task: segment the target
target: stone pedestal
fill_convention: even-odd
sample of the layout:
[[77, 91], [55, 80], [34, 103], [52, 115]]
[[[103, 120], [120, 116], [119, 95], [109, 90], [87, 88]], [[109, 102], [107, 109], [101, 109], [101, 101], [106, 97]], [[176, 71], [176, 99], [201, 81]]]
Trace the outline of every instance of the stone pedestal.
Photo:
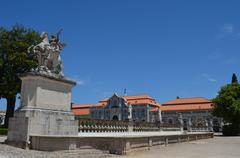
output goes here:
[[71, 92], [72, 88], [75, 84], [75, 82], [71, 80], [64, 78], [60, 78], [53, 76], [46, 75], [38, 73], [28, 73], [21, 76], [22, 83], [21, 96], [21, 103], [19, 109], [15, 112], [14, 117], [10, 119], [8, 135], [7, 142], [14, 145], [24, 148], [28, 146], [31, 141], [29, 139], [31, 135], [59, 135], [72, 136], [77, 135], [77, 122], [75, 121], [73, 113], [71, 111]]

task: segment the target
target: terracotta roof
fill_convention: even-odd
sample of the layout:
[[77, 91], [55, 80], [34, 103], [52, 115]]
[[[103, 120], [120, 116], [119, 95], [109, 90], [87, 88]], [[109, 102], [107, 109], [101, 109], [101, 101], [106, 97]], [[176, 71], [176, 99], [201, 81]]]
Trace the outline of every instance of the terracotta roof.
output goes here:
[[73, 103], [72, 108], [80, 108], [89, 107], [93, 106], [93, 104], [74, 104]]
[[[137, 95], [135, 96], [124, 96], [123, 98], [127, 100], [128, 104], [133, 104], [131, 105], [138, 104], [147, 104], [159, 107], [160, 106], [162, 105], [160, 104], [159, 104], [156, 100], [152, 98], [148, 95]], [[108, 98], [104, 98], [106, 99], [103, 99], [94, 105], [97, 106], [102, 106], [106, 105], [108, 100], [110, 99]]]
[[76, 105], [72, 105], [72, 112], [75, 113], [73, 114], [77, 116], [82, 115], [89, 115], [90, 113], [90, 107], [94, 105], [91, 104], [80, 104]]
[[176, 111], [191, 110], [204, 110], [211, 109], [213, 108], [213, 104], [212, 103], [208, 103], [206, 104], [196, 104], [182, 105], [178, 105], [166, 106], [162, 106], [160, 109], [163, 111]]
[[185, 104], [200, 103], [207, 103], [211, 102], [209, 99], [200, 97], [194, 97], [192, 98], [180, 98], [173, 100], [170, 101], [163, 104], [161, 105], [174, 105]]
[[[161, 105], [154, 99], [147, 95], [137, 95], [135, 96], [124, 96], [123, 98], [127, 100], [128, 104], [133, 104], [131, 105], [138, 104], [147, 104], [152, 105], [156, 107], [160, 107]], [[74, 105], [72, 106], [72, 110], [75, 116], [76, 115], [89, 115], [90, 113], [90, 107], [95, 106], [105, 106], [107, 103], [109, 99], [110, 98], [107, 98], [103, 99], [95, 104], [84, 104]]]
[[[193, 98], [179, 98], [168, 102], [163, 104], [162, 105], [160, 108], [162, 111], [178, 111], [195, 110], [212, 109], [213, 107], [213, 103], [209, 100], [207, 98], [195, 97]], [[157, 111], [157, 109], [156, 108], [151, 110], [152, 112]]]

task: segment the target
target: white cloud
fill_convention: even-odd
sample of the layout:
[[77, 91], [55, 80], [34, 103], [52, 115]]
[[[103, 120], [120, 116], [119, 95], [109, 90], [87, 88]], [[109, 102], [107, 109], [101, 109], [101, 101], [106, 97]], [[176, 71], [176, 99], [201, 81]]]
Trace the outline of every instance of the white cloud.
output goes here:
[[235, 57], [234, 59], [234, 57], [229, 55], [231, 53], [226, 53], [212, 52], [213, 53], [209, 53], [207, 56], [207, 59], [213, 61], [217, 61], [222, 63], [223, 64], [231, 65], [235, 65], [239, 64], [239, 62], [238, 58]]
[[79, 84], [81, 86], [86, 84], [86, 82], [82, 80], [76, 80], [78, 86]]
[[216, 82], [217, 80], [216, 79], [209, 76], [208, 74], [204, 73], [203, 72], [202, 77], [203, 77], [209, 81], [210, 82]]
[[84, 79], [80, 78], [79, 76], [75, 76], [71, 78], [75, 81], [76, 81], [77, 85], [82, 86], [84, 86], [90, 82], [90, 78]]
[[219, 29], [217, 36], [217, 39], [222, 39], [226, 38], [235, 39], [240, 39], [240, 31], [235, 25], [231, 24], [226, 24], [222, 25]]
[[234, 33], [235, 29], [234, 25], [232, 24], [226, 24], [224, 25], [220, 28], [220, 29], [222, 33], [230, 34]]
[[207, 57], [209, 60], [219, 60], [223, 58], [223, 54], [222, 54], [218, 52], [211, 52], [213, 53], [209, 53]]

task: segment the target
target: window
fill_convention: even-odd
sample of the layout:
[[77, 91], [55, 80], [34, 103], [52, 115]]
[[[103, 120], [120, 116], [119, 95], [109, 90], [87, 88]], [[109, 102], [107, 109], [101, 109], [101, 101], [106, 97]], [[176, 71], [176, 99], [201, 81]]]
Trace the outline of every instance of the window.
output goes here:
[[142, 117], [145, 116], [145, 110], [143, 108], [141, 111], [141, 115]]

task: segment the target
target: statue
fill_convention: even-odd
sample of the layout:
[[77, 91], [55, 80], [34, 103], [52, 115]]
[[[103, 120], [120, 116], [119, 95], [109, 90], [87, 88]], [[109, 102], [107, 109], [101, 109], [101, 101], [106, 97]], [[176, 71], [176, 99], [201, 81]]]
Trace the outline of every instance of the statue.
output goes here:
[[65, 44], [60, 42], [59, 36], [62, 30], [61, 28], [61, 30], [56, 33], [56, 34], [51, 36], [51, 38], [49, 41], [48, 33], [44, 32], [40, 36], [42, 40], [40, 43], [34, 46], [29, 47], [28, 52], [33, 54], [36, 55], [38, 62], [38, 67], [33, 71], [36, 71], [40, 73], [46, 73], [50, 75], [59, 75], [57, 76], [62, 77], [64, 76], [63, 71], [63, 66], [60, 55], [61, 50], [65, 47]]
[[128, 120], [131, 121], [132, 121], [132, 105], [130, 103], [128, 106]]
[[158, 106], [158, 115], [159, 123], [162, 124], [162, 112], [160, 108]]
[[178, 113], [178, 121], [180, 126], [180, 130], [183, 131], [183, 126], [184, 126], [183, 122], [183, 118], [182, 113]]

